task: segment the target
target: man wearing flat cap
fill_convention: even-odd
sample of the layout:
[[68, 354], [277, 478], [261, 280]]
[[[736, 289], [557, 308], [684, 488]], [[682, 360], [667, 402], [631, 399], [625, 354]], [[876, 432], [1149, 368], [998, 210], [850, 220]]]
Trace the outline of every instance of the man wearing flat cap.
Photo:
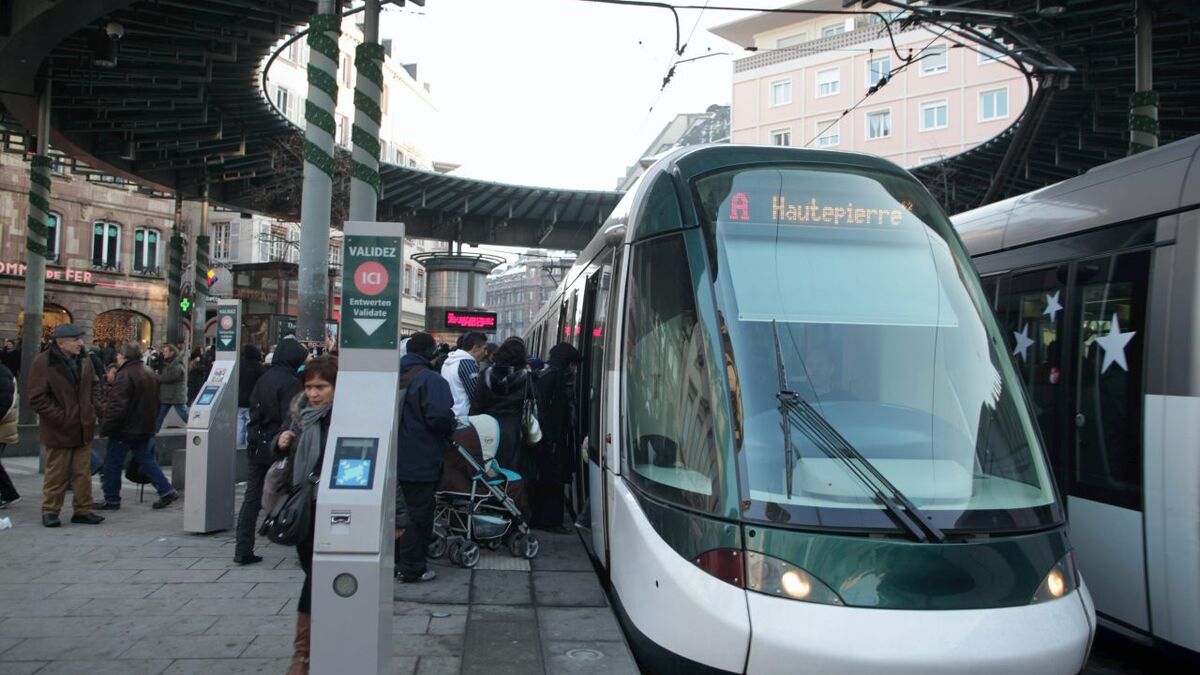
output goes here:
[[38, 416], [40, 442], [47, 450], [43, 487], [42, 522], [45, 527], [59, 527], [61, 523], [59, 516], [64, 500], [67, 483], [70, 478], [73, 495], [73, 514], [70, 522], [78, 524], [99, 524], [104, 518], [92, 512], [92, 486], [90, 465], [91, 445], [94, 436], [97, 416], [93, 406], [92, 391], [96, 376], [90, 359], [82, 356], [84, 330], [72, 324], [63, 324], [54, 329], [50, 346], [33, 360], [27, 379], [30, 405]]

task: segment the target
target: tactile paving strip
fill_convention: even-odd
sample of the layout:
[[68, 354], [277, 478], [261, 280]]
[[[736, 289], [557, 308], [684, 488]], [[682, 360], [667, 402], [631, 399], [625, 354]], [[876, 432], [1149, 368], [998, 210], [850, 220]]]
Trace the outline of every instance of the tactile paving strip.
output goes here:
[[532, 572], [529, 559], [513, 557], [507, 550], [490, 551], [483, 549], [475, 569], [480, 570], [515, 571]]

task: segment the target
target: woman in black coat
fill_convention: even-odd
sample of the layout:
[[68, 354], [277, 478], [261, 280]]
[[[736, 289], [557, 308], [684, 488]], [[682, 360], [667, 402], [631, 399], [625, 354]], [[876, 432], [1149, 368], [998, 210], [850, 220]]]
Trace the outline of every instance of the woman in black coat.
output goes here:
[[527, 357], [524, 343], [517, 338], [509, 338], [496, 351], [493, 357], [493, 363], [480, 373], [475, 396], [470, 411], [471, 415], [486, 414], [496, 418], [500, 427], [500, 439], [496, 459], [502, 467], [516, 471], [524, 476], [533, 475], [529, 454], [523, 448], [522, 414], [525, 400], [534, 398], [533, 384], [527, 366]]
[[582, 358], [576, 347], [564, 342], [552, 347], [548, 366], [539, 373], [535, 383], [538, 405], [538, 416], [543, 439], [534, 451], [536, 472], [531, 478], [530, 500], [532, 507], [532, 527], [562, 533], [570, 531], [562, 524], [565, 501], [564, 486], [571, 482], [577, 460], [579, 432], [575, 401], [575, 375]]

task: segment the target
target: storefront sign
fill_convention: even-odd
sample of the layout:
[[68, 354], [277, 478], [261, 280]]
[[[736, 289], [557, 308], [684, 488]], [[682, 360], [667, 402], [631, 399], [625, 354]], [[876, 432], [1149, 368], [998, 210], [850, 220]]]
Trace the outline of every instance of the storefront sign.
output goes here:
[[363, 349], [396, 349], [400, 318], [400, 254], [403, 240], [398, 237], [346, 234], [344, 242], [346, 279], [343, 288], [341, 347]]
[[448, 330], [461, 329], [459, 330], [490, 331], [495, 330], [497, 325], [497, 314], [492, 312], [449, 310], [445, 312], [445, 328]]
[[[85, 285], [94, 285], [92, 272], [74, 269], [46, 268], [45, 272], [46, 280]], [[25, 263], [7, 262], [0, 262], [0, 273], [9, 276], [24, 277], [26, 270]]]

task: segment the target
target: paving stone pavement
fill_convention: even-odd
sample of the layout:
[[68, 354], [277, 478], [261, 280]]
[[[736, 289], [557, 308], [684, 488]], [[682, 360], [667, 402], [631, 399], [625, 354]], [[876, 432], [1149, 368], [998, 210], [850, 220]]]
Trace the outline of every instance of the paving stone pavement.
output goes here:
[[[15, 525], [0, 532], [0, 674], [13, 675], [247, 673], [285, 673], [289, 664], [297, 600], [303, 577], [293, 549], [258, 540], [262, 564], [244, 567], [233, 564], [234, 533], [195, 535], [182, 532], [182, 501], [164, 510], [152, 511], [153, 491], [139, 504], [136, 485], [125, 483], [121, 511], [103, 513], [107, 520], [99, 526], [71, 525], [69, 494], [61, 528], [48, 530], [40, 525], [41, 480], [35, 458], [5, 458], [4, 463], [23, 499], [0, 513]], [[577, 536], [542, 534], [541, 552], [529, 571], [463, 570], [441, 560], [430, 563], [439, 575], [435, 582], [395, 586], [393, 633], [393, 673], [408, 675], [448, 675], [483, 673], [490, 675], [619, 675], [638, 671], [604, 593]]]

